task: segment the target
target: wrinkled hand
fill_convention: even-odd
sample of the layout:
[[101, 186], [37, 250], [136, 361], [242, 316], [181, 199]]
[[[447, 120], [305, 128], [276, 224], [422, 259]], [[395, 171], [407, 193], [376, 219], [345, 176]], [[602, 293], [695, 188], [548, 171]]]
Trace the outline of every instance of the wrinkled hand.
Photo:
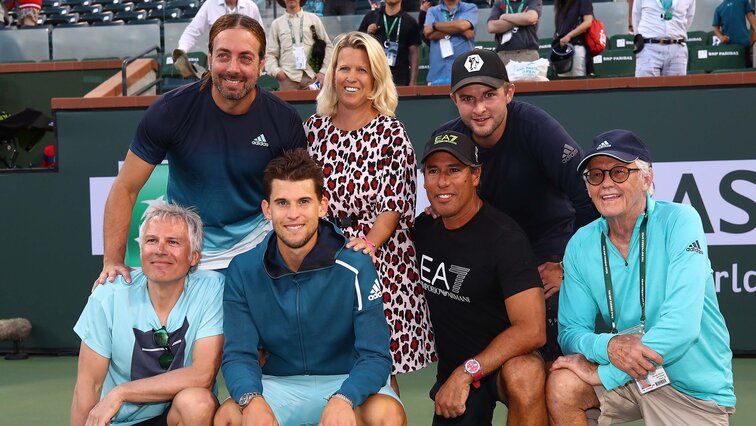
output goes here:
[[319, 425], [326, 426], [356, 426], [356, 418], [352, 407], [347, 402], [337, 398], [331, 398], [324, 409], [320, 419]]
[[362, 238], [351, 237], [345, 248], [351, 248], [356, 252], [361, 251], [365, 254], [369, 254], [374, 264], [376, 261], [376, 256], [371, 246]]
[[571, 371], [586, 383], [592, 386], [602, 385], [598, 373], [598, 365], [589, 361], [581, 354], [573, 354], [571, 355], [561, 356], [555, 360], [550, 369], [550, 371], [554, 371], [558, 369], [567, 369]]
[[275, 78], [279, 81], [283, 81], [286, 79], [286, 75], [283, 71], [279, 71], [276, 75]]
[[86, 426], [96, 426], [109, 425], [111, 420], [116, 414], [120, 408], [123, 402], [118, 395], [118, 389], [117, 387], [112, 390], [90, 410], [86, 423]]
[[720, 40], [721, 42], [726, 44], [729, 43], [730, 39], [730, 37], [726, 35], [721, 35], [723, 36], [717, 36]]
[[462, 35], [468, 39], [473, 40], [475, 39], [475, 32], [472, 30], [470, 29], [463, 31]]
[[642, 344], [641, 340], [642, 334], [631, 334], [629, 335], [618, 335], [611, 338], [608, 345], [608, 353], [610, 361], [616, 367], [637, 379], [645, 378], [651, 372], [655, 371], [656, 367], [651, 361], [659, 365], [663, 365], [663, 360], [661, 356], [652, 349]]
[[93, 292], [98, 286], [107, 282], [112, 283], [118, 275], [121, 275], [127, 283], [131, 284], [131, 278], [130, 273], [132, 269], [122, 262], [114, 262], [104, 261], [103, 269], [101, 273], [94, 282], [92, 289]]
[[568, 35], [566, 35], [560, 39], [560, 46], [564, 47], [567, 44], [571, 41], [571, 37]]
[[376, 33], [378, 29], [378, 25], [374, 23], [371, 23], [367, 28], [367, 33], [371, 34], [375, 34]]
[[255, 397], [244, 410], [242, 413], [242, 426], [278, 426], [278, 423], [272, 410], [263, 397]]
[[547, 299], [557, 293], [560, 289], [563, 279], [563, 270], [559, 263], [553, 262], [546, 262], [538, 266], [539, 275], [544, 286], [544, 298]]
[[446, 418], [452, 418], [460, 416], [466, 412], [466, 402], [470, 390], [470, 386], [473, 378], [458, 367], [440, 388], [435, 397], [435, 413]]

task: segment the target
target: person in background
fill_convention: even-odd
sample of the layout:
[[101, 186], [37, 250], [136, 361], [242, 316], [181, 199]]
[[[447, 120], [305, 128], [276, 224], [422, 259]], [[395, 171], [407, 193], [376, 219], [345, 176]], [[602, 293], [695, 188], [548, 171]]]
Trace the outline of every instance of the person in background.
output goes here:
[[374, 36], [383, 46], [392, 74], [393, 80], [396, 86], [415, 86], [417, 78], [419, 63], [420, 27], [415, 19], [408, 13], [403, 10], [401, 0], [386, 0], [385, 4], [378, 9], [367, 13], [360, 24], [359, 31], [366, 32]]
[[488, 32], [495, 35], [497, 53], [503, 62], [505, 66], [512, 60], [523, 62], [531, 62], [539, 59], [538, 49], [539, 45], [538, 38], [538, 26], [542, 9], [542, 0], [497, 0], [492, 7], [487, 25]]
[[474, 48], [475, 28], [478, 18], [478, 9], [476, 5], [459, 0], [441, 0], [438, 5], [429, 8], [427, 14], [423, 31], [424, 36], [430, 41], [429, 70], [427, 77], [428, 83], [432, 85], [445, 85], [451, 82], [451, 68], [455, 58]]
[[[756, 20], [752, 3], [747, 0], [724, 0], [715, 10], [713, 20], [713, 30], [715, 35], [721, 43], [729, 44], [730, 43], [743, 45], [746, 50], [747, 67], [753, 67], [753, 47], [756, 42]], [[750, 30], [746, 27], [745, 23], [744, 16], [750, 25]]]
[[310, 59], [313, 48], [316, 42], [315, 36], [326, 44], [322, 67], [329, 62], [333, 47], [320, 18], [312, 13], [303, 11], [301, 7], [307, 0], [277, 0], [280, 5], [286, 8], [286, 12], [272, 22], [268, 35], [268, 44], [265, 56], [267, 73], [279, 81], [279, 90], [307, 90], [314, 82], [318, 86], [322, 85], [324, 74], [322, 68], [314, 69]]
[[692, 0], [634, 0], [632, 7], [632, 25], [636, 33], [636, 64], [635, 77], [686, 75], [688, 62], [687, 33], [692, 24], [696, 6], [696, 2]]
[[565, 46], [569, 43], [573, 45], [574, 51], [572, 59], [572, 68], [568, 73], [560, 74], [560, 76], [570, 77], [575, 76], [584, 76], [588, 74], [593, 74], [593, 63], [592, 58], [588, 53], [585, 44], [585, 34], [590, 27], [593, 20], [593, 9], [591, 0], [555, 0], [554, 4], [555, 24], [555, 40], [559, 40], [560, 46]]
[[[383, 49], [373, 37], [361, 32], [346, 33], [337, 43], [334, 55], [327, 69], [324, 85], [317, 99], [317, 113], [306, 120], [304, 124], [310, 155], [323, 164], [328, 202], [328, 219], [335, 223], [349, 239], [348, 248], [371, 254], [375, 258], [380, 285], [376, 294], [384, 303], [386, 319], [392, 331], [390, 348], [393, 362], [392, 375], [414, 371], [423, 367], [434, 358], [433, 339], [425, 302], [417, 276], [414, 247], [409, 235], [415, 213], [416, 191], [416, 160], [414, 150], [403, 125], [394, 115], [398, 98]], [[391, 384], [398, 389], [394, 376]]]
[[238, 13], [251, 17], [265, 27], [257, 5], [252, 0], [208, 0], [203, 3], [195, 16], [189, 24], [184, 30], [179, 40], [177, 49], [172, 52], [174, 64], [184, 78], [194, 76], [200, 79], [202, 72], [188, 61], [187, 53], [196, 43], [197, 38], [210, 29], [215, 21], [221, 16], [232, 13]]

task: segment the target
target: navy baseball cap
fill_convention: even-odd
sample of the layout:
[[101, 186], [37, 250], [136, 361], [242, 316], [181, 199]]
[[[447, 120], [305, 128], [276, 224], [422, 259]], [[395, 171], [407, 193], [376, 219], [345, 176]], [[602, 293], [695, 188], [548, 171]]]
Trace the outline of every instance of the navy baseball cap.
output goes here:
[[625, 163], [630, 163], [639, 159], [651, 164], [651, 157], [649, 152], [645, 145], [636, 134], [631, 131], [622, 129], [615, 129], [600, 134], [593, 139], [593, 146], [579, 164], [578, 169], [578, 173], [584, 169], [591, 158], [603, 155], [614, 158]]
[[431, 154], [441, 151], [447, 152], [456, 157], [459, 161], [468, 166], [476, 167], [480, 166], [478, 158], [478, 149], [474, 142], [467, 136], [461, 133], [454, 131], [445, 131], [436, 135], [426, 142], [421, 163], [424, 163]]
[[474, 49], [457, 57], [454, 61], [452, 66], [451, 87], [451, 94], [464, 86], [477, 83], [486, 85], [496, 89], [502, 86], [509, 81], [507, 71], [502, 61], [496, 53], [490, 50], [480, 49]]

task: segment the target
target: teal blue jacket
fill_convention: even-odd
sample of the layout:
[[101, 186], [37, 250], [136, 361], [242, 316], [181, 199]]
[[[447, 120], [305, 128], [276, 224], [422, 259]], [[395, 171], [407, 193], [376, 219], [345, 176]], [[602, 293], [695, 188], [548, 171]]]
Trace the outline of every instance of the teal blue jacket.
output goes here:
[[[728, 330], [719, 309], [703, 227], [698, 213], [691, 206], [654, 200], [647, 196], [648, 223], [647, 236], [646, 324], [642, 343], [662, 355], [664, 367], [674, 388], [692, 397], [713, 401], [721, 406], [735, 407], [735, 401]], [[579, 230], [568, 243], [564, 260], [565, 278], [560, 291], [559, 328], [559, 344], [565, 354], [580, 353], [593, 362], [599, 364], [598, 373], [604, 387], [609, 391], [630, 381], [631, 377], [610, 363], [607, 351], [608, 342], [615, 335], [595, 332], [595, 318], [599, 313], [606, 324], [610, 324], [601, 253], [601, 232], [608, 233], [607, 220], [600, 218]], [[616, 308], [617, 330], [625, 330], [640, 324], [639, 244], [640, 214], [631, 238], [627, 263], [610, 240], [606, 239]]]
[[[305, 258], [298, 272], [293, 272], [286, 267], [278, 252], [276, 235], [273, 231], [256, 248], [234, 258], [228, 269], [223, 299], [225, 339], [222, 370], [230, 395], [237, 401], [246, 392], [264, 392], [261, 380], [262, 374], [276, 376], [309, 375], [349, 375], [338, 391], [358, 406], [387, 383], [392, 364], [389, 349], [390, 334], [383, 308], [382, 288], [370, 256], [345, 248], [346, 237], [329, 222], [320, 220], [316, 245]], [[261, 368], [258, 360], [258, 347], [267, 350], [266, 364]]]

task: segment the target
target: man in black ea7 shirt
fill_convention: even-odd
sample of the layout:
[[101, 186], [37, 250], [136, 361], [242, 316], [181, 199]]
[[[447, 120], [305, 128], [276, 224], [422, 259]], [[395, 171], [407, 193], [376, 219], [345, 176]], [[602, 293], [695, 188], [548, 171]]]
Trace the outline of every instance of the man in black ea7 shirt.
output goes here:
[[541, 351], [547, 363], [561, 355], [557, 341], [557, 327], [558, 293], [564, 274], [560, 264], [567, 243], [577, 229], [595, 220], [599, 215], [588, 196], [583, 178], [576, 170], [583, 156], [581, 149], [559, 122], [541, 108], [514, 99], [516, 85], [509, 82], [506, 69], [497, 55], [491, 51], [476, 49], [459, 56], [452, 66], [451, 97], [461, 116], [444, 124], [434, 134], [450, 129], [470, 136], [478, 148], [482, 167], [479, 189], [479, 194], [484, 201], [510, 216], [522, 227], [534, 252], [545, 291], [547, 311], [547, 343]]
[[544, 295], [535, 260], [527, 237], [513, 219], [483, 201], [477, 195], [481, 172], [476, 146], [469, 137], [454, 131], [437, 133], [426, 145], [423, 160], [424, 186], [437, 219], [423, 213], [417, 220], [413, 232], [421, 278], [435, 334], [439, 361], [436, 383], [431, 391], [435, 404], [434, 425], [490, 425], [497, 400], [507, 404], [511, 424], [547, 425], [544, 390], [545, 374], [544, 362], [537, 350], [546, 340]]

